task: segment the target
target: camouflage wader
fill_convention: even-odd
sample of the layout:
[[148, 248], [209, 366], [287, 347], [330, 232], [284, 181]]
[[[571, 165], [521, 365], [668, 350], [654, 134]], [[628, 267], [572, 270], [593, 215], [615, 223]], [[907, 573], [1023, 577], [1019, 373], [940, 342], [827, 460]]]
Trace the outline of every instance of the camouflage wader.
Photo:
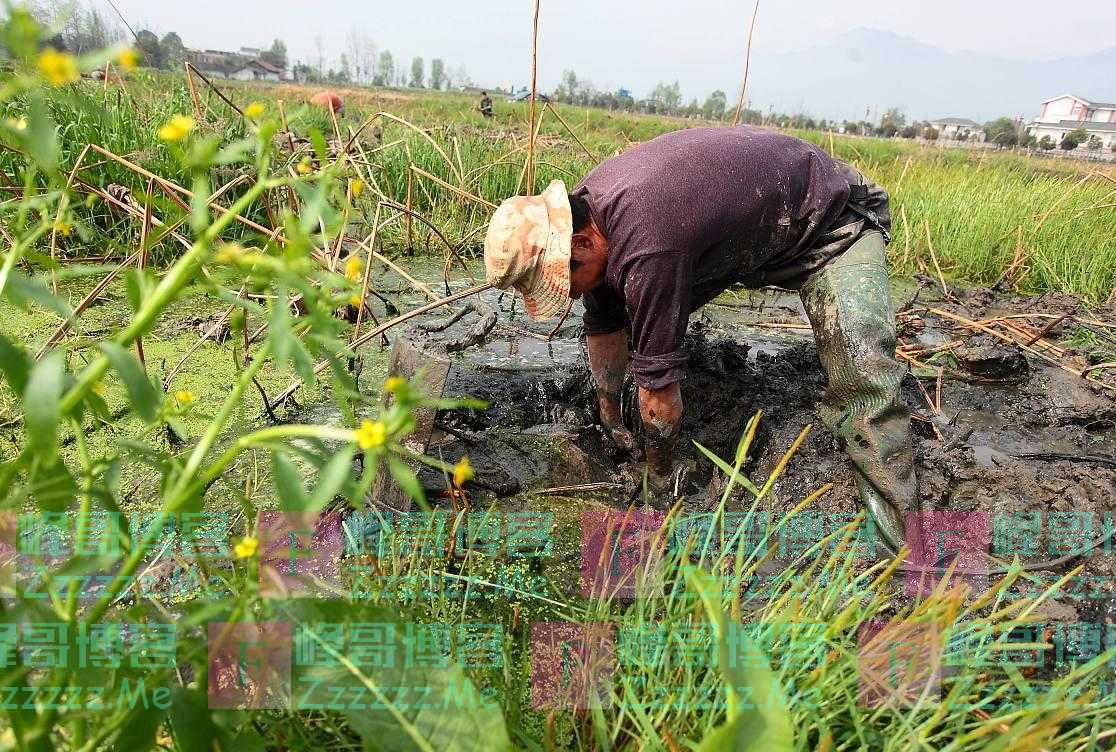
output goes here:
[[861, 499], [865, 503], [885, 541], [898, 550], [905, 542], [903, 512], [912, 511], [917, 496], [910, 437], [910, 413], [897, 397], [903, 373], [894, 356], [896, 342], [894, 314], [890, 299], [885, 254], [886, 240], [881, 232], [868, 228], [849, 249], [805, 277], [798, 288], [815, 336], [819, 358], [830, 381], [819, 410], [820, 417], [835, 437], [842, 441], [856, 469], [856, 477]]

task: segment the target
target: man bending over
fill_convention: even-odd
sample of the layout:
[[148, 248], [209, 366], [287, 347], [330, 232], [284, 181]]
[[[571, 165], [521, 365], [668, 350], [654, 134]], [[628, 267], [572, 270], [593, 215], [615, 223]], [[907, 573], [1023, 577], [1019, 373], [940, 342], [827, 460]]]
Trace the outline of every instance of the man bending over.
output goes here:
[[620, 393], [629, 368], [637, 386], [644, 428], [647, 478], [655, 502], [671, 484], [683, 408], [679, 382], [686, 377], [687, 356], [682, 346], [690, 314], [733, 285], [755, 288], [774, 284], [798, 290], [813, 328], [819, 357], [829, 379], [819, 417], [843, 444], [854, 465], [860, 494], [886, 539], [896, 548], [904, 542], [902, 513], [912, 509], [916, 492], [910, 441], [910, 415], [897, 399], [902, 370], [894, 359], [895, 327], [884, 256], [890, 224], [887, 193], [850, 167], [803, 140], [755, 127], [686, 129], [661, 136], [598, 165], [568, 195], [562, 181], [554, 181], [541, 196], [508, 198], [492, 216], [485, 245], [487, 280], [503, 290], [513, 286], [523, 294], [528, 314], [537, 319], [561, 314], [571, 299], [583, 298], [589, 359], [604, 427], [619, 445], [632, 450], [635, 441], [620, 419]]

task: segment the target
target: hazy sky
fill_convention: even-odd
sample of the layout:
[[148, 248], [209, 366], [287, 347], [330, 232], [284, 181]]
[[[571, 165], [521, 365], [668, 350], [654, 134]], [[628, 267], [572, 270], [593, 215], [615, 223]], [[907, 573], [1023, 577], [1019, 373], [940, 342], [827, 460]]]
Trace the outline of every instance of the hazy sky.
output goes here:
[[[242, 46], [267, 46], [276, 37], [286, 40], [291, 60], [317, 61], [316, 37], [322, 40], [328, 62], [343, 50], [347, 31], [362, 30], [381, 48], [390, 48], [398, 64], [408, 65], [413, 56], [442, 57], [451, 67], [463, 63], [476, 83], [486, 85], [528, 84], [530, 65], [531, 0], [421, 0], [380, 2], [352, 0], [187, 0], [116, 0], [133, 27], [148, 27], [158, 32], [178, 31], [187, 46], [232, 49]], [[738, 88], [752, 0], [542, 0], [539, 52], [540, 89], [552, 89], [564, 68], [572, 68], [601, 88], [629, 87], [638, 97], [647, 94], [657, 80], [680, 80], [684, 97], [702, 97], [714, 88]], [[867, 4], [841, 3], [830, 0], [761, 0], [753, 50], [759, 55], [801, 49], [854, 28], [864, 26], [896, 32], [948, 50], [969, 50], [1014, 58], [1041, 59], [1095, 52], [1116, 45], [1116, 1], [1080, 0], [1062, 8], [1027, 0], [900, 0]], [[753, 68], [752, 76], [775, 78], [779, 72]], [[111, 12], [105, 0], [91, 0]]]

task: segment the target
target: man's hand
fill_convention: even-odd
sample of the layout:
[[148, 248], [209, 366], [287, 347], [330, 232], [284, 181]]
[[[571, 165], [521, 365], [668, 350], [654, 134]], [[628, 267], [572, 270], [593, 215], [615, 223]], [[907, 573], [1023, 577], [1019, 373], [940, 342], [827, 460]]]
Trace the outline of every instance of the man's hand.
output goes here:
[[648, 488], [652, 495], [651, 505], [673, 503], [674, 487], [678, 485], [676, 475], [678, 469], [675, 462], [675, 448], [680, 431], [683, 408], [680, 387], [677, 382], [657, 390], [639, 388], [640, 409], [644, 427]]
[[613, 401], [600, 398], [599, 403], [600, 415], [602, 424], [609, 436], [619, 449], [630, 453], [636, 450], [637, 444], [635, 437], [631, 431], [627, 429], [622, 420], [619, 401]]
[[587, 336], [587, 342], [590, 365], [598, 400], [601, 421], [608, 434], [620, 449], [631, 452], [636, 448], [636, 441], [631, 432], [624, 426], [621, 418], [620, 397], [629, 359], [627, 336], [624, 331], [612, 333]]

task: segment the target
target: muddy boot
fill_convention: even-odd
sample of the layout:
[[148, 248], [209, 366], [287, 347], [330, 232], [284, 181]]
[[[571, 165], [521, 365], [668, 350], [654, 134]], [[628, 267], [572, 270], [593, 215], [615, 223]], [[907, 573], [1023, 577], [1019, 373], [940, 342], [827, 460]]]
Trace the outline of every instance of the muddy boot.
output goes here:
[[819, 358], [828, 376], [829, 385], [818, 412], [833, 435], [842, 441], [855, 466], [861, 500], [870, 512], [885, 542], [896, 550], [904, 545], [904, 513], [916, 510], [917, 484], [913, 469], [909, 410], [897, 399], [903, 371], [895, 359], [895, 321], [889, 293], [883, 235], [873, 231], [862, 236], [850, 249], [806, 278], [799, 290], [815, 335]]

